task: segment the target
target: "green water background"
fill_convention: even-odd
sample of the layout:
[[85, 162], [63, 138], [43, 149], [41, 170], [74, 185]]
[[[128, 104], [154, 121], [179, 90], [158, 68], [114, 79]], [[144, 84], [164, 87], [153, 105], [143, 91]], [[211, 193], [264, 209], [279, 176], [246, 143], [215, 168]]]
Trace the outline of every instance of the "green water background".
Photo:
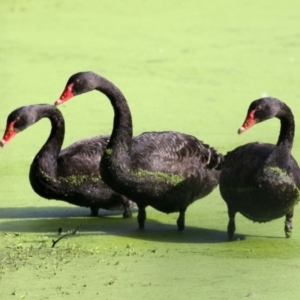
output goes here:
[[[132, 111], [135, 135], [148, 131], [176, 130], [194, 135], [224, 153], [242, 144], [252, 141], [276, 143], [279, 130], [279, 122], [275, 119], [259, 124], [241, 136], [237, 136], [237, 130], [244, 120], [249, 103], [265, 94], [277, 97], [287, 103], [293, 111], [296, 121], [296, 131], [293, 154], [299, 162], [298, 120], [300, 116], [299, 95], [300, 2], [290, 0], [284, 1], [193, 0], [189, 1], [106, 1], [102, 0], [84, 1], [75, 0], [53, 1], [24, 0], [6, 1], [0, 2], [0, 69], [1, 87], [0, 132], [4, 131], [8, 114], [18, 106], [41, 103], [53, 103], [60, 95], [69, 76], [78, 71], [92, 70], [112, 80], [125, 94]], [[238, 215], [236, 241], [227, 243], [226, 227], [228, 220], [226, 207], [217, 188], [212, 194], [189, 207], [186, 216], [186, 231], [178, 233], [176, 229], [177, 214], [165, 215], [148, 207], [146, 227], [142, 232], [137, 229], [136, 212], [133, 219], [123, 220], [121, 215], [100, 211], [100, 218], [90, 219], [88, 209], [75, 207], [62, 202], [45, 200], [35, 194], [29, 185], [28, 172], [32, 160], [48, 136], [50, 128], [48, 119], [42, 121], [21, 133], [0, 151], [0, 299], [127, 299], [241, 299], [251, 297], [258, 299], [299, 299], [300, 244], [299, 207], [295, 209], [293, 237], [288, 240], [284, 238], [284, 220], [280, 219], [266, 224], [256, 224]], [[82, 138], [111, 133], [113, 113], [109, 102], [101, 93], [93, 92], [77, 98], [61, 108], [66, 121], [65, 147]], [[78, 234], [59, 242], [55, 248], [51, 248], [52, 240], [57, 238], [56, 229], [61, 226], [65, 232], [75, 229], [85, 219]]]

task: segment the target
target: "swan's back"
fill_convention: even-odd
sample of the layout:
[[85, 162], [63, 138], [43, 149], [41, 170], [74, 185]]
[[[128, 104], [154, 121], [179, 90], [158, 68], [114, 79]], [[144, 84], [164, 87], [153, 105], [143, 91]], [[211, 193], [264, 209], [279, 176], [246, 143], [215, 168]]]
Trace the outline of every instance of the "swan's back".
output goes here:
[[99, 166], [101, 158], [106, 147], [108, 143], [110, 136], [106, 135], [107, 136], [100, 136], [84, 139], [74, 143], [60, 152], [58, 159], [58, 176], [70, 176], [77, 173], [84, 175], [86, 174], [91, 175], [99, 175]]
[[217, 151], [190, 135], [180, 133], [172, 131], [168, 131], [164, 132], [145, 132], [132, 140], [132, 151], [131, 155], [132, 167], [138, 169], [143, 169], [154, 172], [163, 172], [179, 174], [185, 177], [190, 177], [195, 170], [199, 171], [206, 169], [220, 169], [220, 165], [222, 160], [222, 156]]
[[263, 144], [256, 142], [258, 143], [249, 143], [245, 145], [238, 147], [232, 151], [228, 152], [224, 157], [224, 163], [222, 167], [222, 171], [220, 177], [220, 190], [224, 187], [233, 186], [238, 186], [240, 182], [240, 184], [247, 185], [251, 185], [253, 182], [255, 174], [262, 168], [267, 158], [274, 149], [276, 145], [267, 144]]
[[[220, 177], [220, 189], [222, 190], [230, 186], [234, 187], [243, 186], [250, 186], [257, 183], [257, 178], [266, 166], [266, 162], [271, 153], [276, 149], [276, 145], [256, 142], [257, 143], [250, 143], [238, 147], [232, 151], [228, 152], [224, 157], [224, 163], [222, 167], [222, 171]], [[296, 186], [300, 189], [300, 171], [297, 163], [291, 154], [288, 167], [285, 172], [293, 179]], [[276, 167], [275, 163], [273, 167]]]

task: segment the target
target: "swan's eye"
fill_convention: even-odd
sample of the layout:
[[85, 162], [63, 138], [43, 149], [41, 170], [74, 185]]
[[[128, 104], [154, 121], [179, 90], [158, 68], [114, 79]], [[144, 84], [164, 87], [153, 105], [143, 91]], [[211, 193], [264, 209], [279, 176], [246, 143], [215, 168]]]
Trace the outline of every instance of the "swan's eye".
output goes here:
[[261, 107], [260, 106], [256, 107], [255, 111], [256, 110], [257, 111], [261, 110]]

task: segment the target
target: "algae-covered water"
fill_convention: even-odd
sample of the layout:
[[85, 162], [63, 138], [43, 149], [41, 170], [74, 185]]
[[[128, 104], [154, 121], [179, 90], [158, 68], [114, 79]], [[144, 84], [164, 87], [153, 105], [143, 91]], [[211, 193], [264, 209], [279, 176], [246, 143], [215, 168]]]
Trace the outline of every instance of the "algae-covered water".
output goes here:
[[[66, 0], [62, 1], [15, 0], [0, 2], [0, 72], [1, 84], [0, 135], [5, 130], [7, 114], [22, 105], [54, 102], [60, 95], [69, 76], [76, 72], [91, 70], [104, 76], [116, 84], [125, 94], [132, 112], [135, 135], [148, 131], [174, 130], [191, 134], [208, 143], [223, 153], [249, 141], [277, 142], [279, 122], [275, 119], [256, 126], [240, 137], [236, 133], [245, 118], [249, 103], [265, 94], [277, 97], [287, 103], [293, 111], [296, 121], [296, 132], [293, 155], [299, 161], [298, 119], [300, 119], [299, 96], [300, 1], [240, 1], [236, 0], [222, 1], [166, 1], [95, 1]], [[46, 200], [36, 195], [31, 189], [28, 178], [29, 167], [34, 156], [48, 137], [50, 126], [49, 120], [42, 120], [34, 126], [19, 134], [0, 151], [0, 299], [211, 299], [298, 299], [300, 291], [300, 229], [299, 206], [295, 208], [294, 229], [291, 239], [284, 239], [284, 218], [265, 224], [253, 223], [239, 215], [236, 219], [237, 233], [233, 242], [227, 242], [227, 209], [217, 188], [212, 194], [190, 206], [186, 215], [186, 230], [178, 233], [176, 224], [177, 214], [166, 215], [148, 207], [145, 231], [138, 230], [135, 210], [133, 219], [123, 219], [120, 213], [101, 211], [99, 218], [90, 218], [88, 209], [76, 207], [63, 202]], [[108, 100], [101, 93], [93, 92], [81, 96], [60, 108], [66, 120], [65, 147], [82, 138], [111, 133], [113, 112]], [[59, 241], [52, 249], [52, 240], [59, 238], [57, 231], [61, 226], [64, 235], [81, 225], [79, 232]]]

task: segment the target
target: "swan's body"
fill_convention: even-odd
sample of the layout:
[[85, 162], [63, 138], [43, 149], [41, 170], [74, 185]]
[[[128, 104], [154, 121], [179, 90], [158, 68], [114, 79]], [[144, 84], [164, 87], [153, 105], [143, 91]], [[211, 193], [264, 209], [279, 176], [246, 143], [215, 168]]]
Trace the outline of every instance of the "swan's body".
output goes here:
[[143, 229], [146, 216], [145, 208], [149, 205], [162, 212], [169, 213], [179, 211], [180, 215], [177, 221], [179, 231], [184, 229], [184, 215], [187, 208], [192, 202], [209, 194], [218, 184], [220, 171], [219, 166], [223, 158], [217, 151], [192, 136], [172, 131], [164, 132], [152, 132], [144, 133], [132, 139], [132, 123], [130, 111], [125, 98], [119, 89], [106, 79], [92, 72], [82, 72], [71, 76], [62, 95], [56, 104], [61, 104], [76, 95], [96, 89], [106, 95], [111, 102], [115, 113], [113, 131], [100, 165], [100, 172], [103, 179], [110, 187], [132, 199], [137, 205], [139, 209], [138, 217], [139, 227]]
[[7, 128], [0, 146], [2, 146], [12, 138], [16, 133], [25, 129], [29, 126], [34, 124], [42, 118], [47, 118], [51, 121], [52, 127], [50, 135], [47, 141], [35, 157], [31, 165], [29, 177], [31, 185], [34, 191], [42, 197], [50, 199], [62, 200], [79, 206], [90, 207], [93, 215], [97, 215], [99, 208], [110, 209], [120, 209], [125, 208], [124, 217], [130, 216], [130, 211], [131, 201], [113, 191], [104, 183], [99, 175], [99, 166], [101, 158], [109, 140], [109, 136], [100, 136], [82, 140], [75, 143], [61, 151], [61, 147], [63, 142], [65, 129], [63, 116], [58, 109], [51, 105], [42, 104], [21, 107], [15, 110], [8, 116], [7, 123]]
[[287, 237], [291, 236], [293, 211], [294, 206], [300, 199], [300, 171], [297, 163], [291, 154], [294, 134], [294, 118], [289, 108], [282, 102], [274, 98], [263, 98], [253, 102], [249, 108], [247, 117], [242, 127], [240, 128], [239, 133], [244, 131], [253, 125], [273, 117], [278, 117], [281, 121], [281, 130], [277, 145], [257, 143], [251, 143], [238, 147], [226, 155], [220, 178], [220, 191], [223, 198], [227, 202], [229, 218], [228, 231], [229, 238], [232, 238], [235, 230], [235, 213], [239, 212], [249, 219], [258, 222], [267, 222], [281, 217], [286, 216], [285, 232]]

